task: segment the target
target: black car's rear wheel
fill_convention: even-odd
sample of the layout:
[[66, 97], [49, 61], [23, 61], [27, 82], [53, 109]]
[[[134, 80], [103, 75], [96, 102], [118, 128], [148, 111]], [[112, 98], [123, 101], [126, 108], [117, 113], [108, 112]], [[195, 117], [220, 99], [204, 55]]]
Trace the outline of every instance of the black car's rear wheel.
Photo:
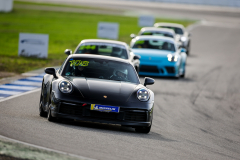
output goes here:
[[39, 115], [42, 117], [47, 117], [47, 111], [46, 113], [43, 109], [43, 102], [42, 101], [43, 99], [42, 90], [40, 96], [39, 109]]
[[151, 125], [148, 127], [139, 127], [135, 128], [135, 131], [139, 133], [149, 133], [151, 129]]

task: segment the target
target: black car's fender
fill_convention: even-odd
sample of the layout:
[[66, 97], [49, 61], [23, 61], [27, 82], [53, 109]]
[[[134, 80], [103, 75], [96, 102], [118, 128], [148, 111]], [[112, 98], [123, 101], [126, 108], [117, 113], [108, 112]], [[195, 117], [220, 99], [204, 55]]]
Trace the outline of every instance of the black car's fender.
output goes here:
[[50, 95], [52, 88], [52, 82], [54, 78], [52, 75], [47, 74], [45, 75], [44, 75], [42, 83], [42, 88], [41, 90], [43, 98], [43, 109], [44, 111], [48, 111], [48, 107], [50, 102], [51, 95]]

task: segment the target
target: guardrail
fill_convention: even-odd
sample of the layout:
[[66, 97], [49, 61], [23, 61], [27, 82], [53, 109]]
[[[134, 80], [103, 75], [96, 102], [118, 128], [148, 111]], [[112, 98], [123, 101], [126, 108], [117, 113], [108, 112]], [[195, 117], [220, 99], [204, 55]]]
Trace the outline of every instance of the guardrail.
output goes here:
[[231, 7], [240, 8], [240, 0], [129, 0], [132, 1], [143, 1], [156, 2], [173, 3], [189, 4], [202, 5], [218, 6], [227, 7]]

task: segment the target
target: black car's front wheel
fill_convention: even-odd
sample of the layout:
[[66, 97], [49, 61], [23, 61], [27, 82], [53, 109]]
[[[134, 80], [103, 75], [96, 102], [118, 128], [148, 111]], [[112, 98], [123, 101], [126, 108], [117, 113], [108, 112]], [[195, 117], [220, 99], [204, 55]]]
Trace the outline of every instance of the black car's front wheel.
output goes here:
[[148, 127], [139, 127], [135, 128], [135, 131], [139, 133], [149, 133], [151, 129], [151, 125]]
[[51, 115], [51, 109], [49, 108], [47, 117], [48, 121], [52, 122], [56, 122], [58, 120], [56, 118]]
[[[48, 108], [48, 112], [47, 117], [48, 121], [52, 122], [56, 122], [57, 120], [57, 118], [52, 116], [51, 111], [51, 98], [49, 99]], [[51, 95], [51, 94], [50, 93], [50, 95]]]
[[41, 92], [39, 106], [39, 115], [42, 117], [47, 117], [47, 111], [46, 113], [43, 109], [43, 99], [42, 90]]

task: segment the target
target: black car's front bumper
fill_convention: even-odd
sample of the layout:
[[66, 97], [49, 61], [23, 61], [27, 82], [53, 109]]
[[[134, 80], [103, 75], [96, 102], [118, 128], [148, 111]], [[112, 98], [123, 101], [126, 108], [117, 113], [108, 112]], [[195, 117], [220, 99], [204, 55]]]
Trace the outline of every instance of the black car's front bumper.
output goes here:
[[117, 124], [129, 126], [134, 127], [140, 127], [138, 126], [147, 127], [151, 125], [151, 124], [153, 113], [153, 103], [148, 105], [152, 105], [150, 110], [144, 109], [131, 108], [127, 107], [121, 107], [120, 105], [120, 109], [119, 113], [106, 112], [102, 112], [90, 110], [90, 105], [92, 104], [84, 103], [73, 103], [61, 101], [56, 104], [57, 103], [52, 103], [51, 108], [50, 106], [51, 112], [53, 117], [66, 118], [85, 121], [97, 122], [104, 123]]

